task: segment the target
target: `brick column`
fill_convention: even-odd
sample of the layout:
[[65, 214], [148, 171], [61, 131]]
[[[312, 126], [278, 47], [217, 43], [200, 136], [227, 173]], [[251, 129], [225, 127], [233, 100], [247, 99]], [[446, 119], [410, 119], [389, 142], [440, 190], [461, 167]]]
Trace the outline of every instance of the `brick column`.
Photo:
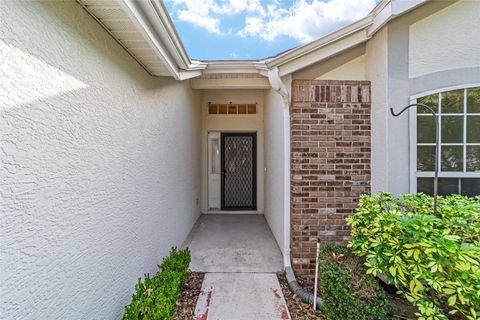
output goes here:
[[313, 275], [314, 271], [316, 238], [320, 238], [322, 242], [344, 243], [350, 239], [350, 232], [344, 218], [354, 213], [359, 195], [370, 192], [370, 109], [370, 81], [336, 81], [294, 80], [292, 84], [291, 129], [291, 243], [293, 267], [297, 275]]

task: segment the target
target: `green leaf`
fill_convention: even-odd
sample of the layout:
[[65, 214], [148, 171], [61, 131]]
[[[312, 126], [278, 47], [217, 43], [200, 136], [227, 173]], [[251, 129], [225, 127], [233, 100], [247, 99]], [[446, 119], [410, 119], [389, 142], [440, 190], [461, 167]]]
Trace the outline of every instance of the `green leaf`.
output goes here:
[[453, 306], [455, 303], [457, 299], [457, 296], [455, 295], [453, 295], [449, 297], [447, 302], [449, 306]]
[[394, 266], [390, 266], [392, 267], [389, 267], [390, 274], [393, 276], [397, 275], [396, 274], [396, 268]]

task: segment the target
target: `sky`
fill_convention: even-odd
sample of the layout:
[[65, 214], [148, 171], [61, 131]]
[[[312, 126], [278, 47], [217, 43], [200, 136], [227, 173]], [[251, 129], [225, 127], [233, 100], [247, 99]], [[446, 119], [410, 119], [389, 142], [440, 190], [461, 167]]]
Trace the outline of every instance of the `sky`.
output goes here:
[[265, 58], [313, 40], [336, 30], [341, 27], [364, 17], [372, 10], [378, 0], [163, 0], [190, 58], [200, 60], [245, 60]]

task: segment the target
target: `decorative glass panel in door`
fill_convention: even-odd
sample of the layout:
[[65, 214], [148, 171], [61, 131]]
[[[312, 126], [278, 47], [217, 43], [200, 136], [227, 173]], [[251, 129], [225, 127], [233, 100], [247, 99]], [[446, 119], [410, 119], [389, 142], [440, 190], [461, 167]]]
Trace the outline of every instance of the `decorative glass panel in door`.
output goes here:
[[222, 210], [256, 210], [256, 133], [222, 133], [221, 137], [222, 145]]

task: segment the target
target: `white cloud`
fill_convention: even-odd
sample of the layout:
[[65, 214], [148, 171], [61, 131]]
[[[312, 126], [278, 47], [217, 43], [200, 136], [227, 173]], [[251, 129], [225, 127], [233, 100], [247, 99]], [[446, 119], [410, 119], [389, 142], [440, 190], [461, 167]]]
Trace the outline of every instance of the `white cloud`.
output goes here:
[[227, 15], [243, 13], [244, 12], [255, 12], [262, 15], [264, 14], [264, 9], [259, 0], [230, 0], [226, 1], [222, 1], [218, 4], [214, 5], [211, 9], [213, 13]]
[[229, 32], [221, 31], [220, 26], [222, 17], [235, 14], [248, 13], [254, 13], [264, 16], [264, 10], [259, 0], [223, 0], [219, 1], [211, 0], [166, 0], [173, 4], [174, 10], [174, 17], [178, 18], [181, 21], [187, 22], [207, 30], [208, 32], [218, 34], [224, 34]]
[[375, 0], [298, 0], [289, 7], [284, 7], [284, 1], [272, 0], [267, 4], [263, 4], [258, 0], [166, 0], [173, 4], [173, 16], [181, 21], [187, 22], [202, 28], [211, 33], [220, 34], [231, 33], [221, 29], [223, 19], [228, 19], [228, 16], [239, 14], [245, 15], [245, 24], [239, 26], [234, 32], [238, 35], [244, 37], [258, 37], [271, 42], [281, 36], [285, 36], [296, 39], [302, 42], [307, 42], [326, 34], [342, 26], [364, 17], [375, 6]]
[[211, 33], [221, 34], [220, 27], [220, 20], [217, 18], [211, 17], [208, 15], [202, 15], [202, 14], [187, 10], [178, 10], [178, 19], [182, 21], [189, 22], [205, 29]]
[[268, 41], [272, 41], [281, 36], [287, 36], [298, 40], [302, 42], [307, 42], [326, 34], [342, 26], [366, 16], [375, 4], [375, 0], [332, 0], [327, 2], [316, 0], [309, 2], [305, 0], [300, 0], [287, 9], [278, 7], [277, 5], [269, 5], [265, 16], [261, 17], [257, 16], [251, 16], [246, 18], [244, 28], [237, 32], [239, 35], [244, 37], [249, 36], [262, 38]]
[[191, 1], [192, 0], [171, 0], [174, 6], [175, 10], [176, 17], [181, 21], [187, 22], [195, 25], [205, 29], [211, 33], [221, 34], [220, 27], [220, 18], [211, 16], [210, 9], [216, 5], [214, 0]]

